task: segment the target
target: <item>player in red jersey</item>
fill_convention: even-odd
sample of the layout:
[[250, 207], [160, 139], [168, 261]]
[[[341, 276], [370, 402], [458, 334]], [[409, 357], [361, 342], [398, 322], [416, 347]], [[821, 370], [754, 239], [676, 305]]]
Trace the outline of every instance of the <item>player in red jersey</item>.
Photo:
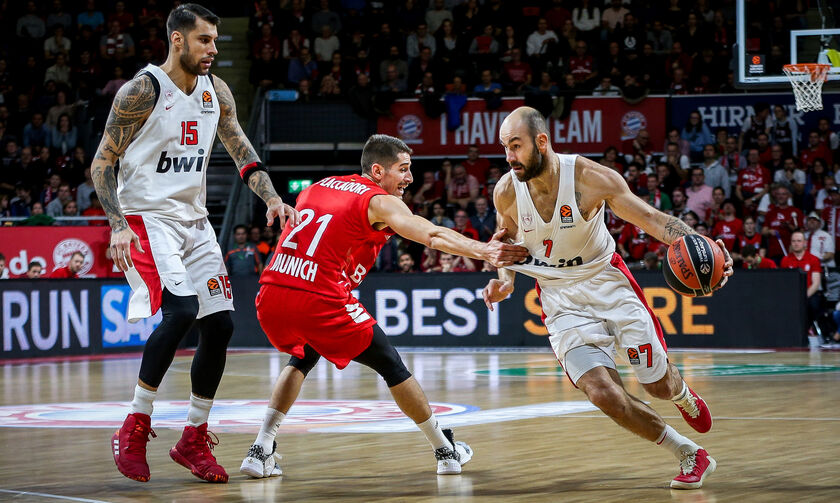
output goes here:
[[456, 474], [472, 456], [472, 450], [463, 442], [454, 442], [450, 430], [441, 430], [422, 390], [373, 318], [352, 294], [370, 270], [380, 250], [389, 238], [396, 234], [441, 251], [486, 261], [499, 268], [527, 258], [526, 248], [503, 243], [504, 231], [497, 232], [489, 242], [481, 243], [411, 213], [401, 198], [406, 187], [412, 182], [410, 148], [399, 139], [384, 135], [374, 135], [366, 143], [361, 157], [362, 174], [322, 179], [301, 193], [296, 204], [302, 221], [296, 226], [287, 225], [279, 239], [274, 258], [261, 277], [262, 286], [256, 300], [258, 320], [273, 346], [293, 355], [276, 382], [261, 430], [243, 462], [240, 471], [253, 477], [263, 478], [283, 473], [274, 461], [275, 437], [280, 423], [297, 397], [306, 376], [322, 355], [341, 370], [352, 360], [370, 367], [383, 377], [400, 409], [418, 425], [435, 450], [438, 474]]

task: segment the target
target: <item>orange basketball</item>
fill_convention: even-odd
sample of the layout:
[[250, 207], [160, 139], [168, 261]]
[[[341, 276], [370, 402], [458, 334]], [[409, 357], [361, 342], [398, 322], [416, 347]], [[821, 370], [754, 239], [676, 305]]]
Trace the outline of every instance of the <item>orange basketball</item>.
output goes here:
[[710, 238], [697, 234], [691, 234], [678, 239], [669, 246], [663, 270], [666, 281], [671, 288], [682, 295], [691, 297], [711, 295], [714, 289], [723, 279], [725, 257], [719, 246]]

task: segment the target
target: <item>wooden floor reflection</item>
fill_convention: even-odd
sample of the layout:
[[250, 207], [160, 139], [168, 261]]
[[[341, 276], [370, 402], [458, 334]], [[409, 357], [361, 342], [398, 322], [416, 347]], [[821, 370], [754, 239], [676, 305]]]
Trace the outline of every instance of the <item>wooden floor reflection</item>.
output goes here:
[[[690, 430], [670, 403], [654, 400], [650, 403], [675, 428], [703, 445], [718, 460], [718, 468], [701, 491], [671, 491], [667, 486], [679, 467], [666, 451], [625, 432], [596, 410], [549, 416], [543, 412], [584, 398], [559, 371], [551, 353], [451, 353], [406, 351], [402, 354], [432, 402], [467, 406], [461, 414], [440, 417], [443, 424], [460, 417], [477, 417], [473, 424], [456, 427], [456, 437], [470, 443], [476, 454], [460, 476], [437, 476], [430, 448], [419, 431], [376, 433], [336, 432], [336, 428], [376, 426], [387, 429], [390, 423], [341, 421], [352, 405], [327, 402], [324, 422], [309, 425], [302, 416], [282, 426], [278, 438], [285, 476], [267, 480], [250, 480], [238, 473], [239, 464], [255, 434], [260, 415], [242, 423], [236, 411], [261, 410], [261, 404], [246, 410], [247, 401], [264, 401], [286, 357], [272, 352], [232, 352], [217, 399], [242, 401], [210, 415], [225, 424], [213, 428], [221, 440], [214, 453], [232, 476], [228, 485], [211, 485], [198, 480], [168, 458], [168, 450], [179, 437], [179, 429], [156, 426], [157, 437], [148, 444], [152, 479], [143, 485], [118, 474], [108, 446], [113, 427], [41, 427], [0, 427], [0, 501], [67, 501], [267, 501], [515, 501], [675, 501], [680, 502], [839, 501], [840, 492], [840, 352], [741, 353], [672, 352], [672, 360], [682, 368], [690, 384], [707, 400], [716, 420], [711, 432], [702, 436]], [[11, 422], [11, 406], [42, 404], [121, 402], [129, 401], [139, 366], [139, 358], [10, 365], [0, 367], [0, 424]], [[341, 372], [321, 362], [310, 374], [300, 400], [390, 400], [387, 388], [371, 371], [354, 364]], [[183, 401], [189, 397], [189, 356], [177, 357], [159, 392], [159, 400]], [[52, 408], [60, 412], [34, 413], [22, 420], [60, 419], [61, 406]], [[631, 393], [649, 400], [630, 374], [624, 380]], [[527, 410], [534, 417], [515, 419]], [[99, 409], [82, 405], [85, 414]]]

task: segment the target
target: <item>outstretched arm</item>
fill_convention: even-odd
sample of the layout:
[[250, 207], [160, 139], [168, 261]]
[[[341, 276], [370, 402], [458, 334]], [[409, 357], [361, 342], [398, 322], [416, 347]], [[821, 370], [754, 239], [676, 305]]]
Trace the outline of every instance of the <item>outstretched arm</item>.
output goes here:
[[240, 175], [245, 178], [250, 189], [264, 201], [267, 207], [266, 217], [268, 226], [272, 224], [275, 217], [279, 219], [282, 228], [287, 218], [291, 219], [293, 225], [297, 225], [300, 220], [298, 212], [292, 207], [284, 203], [276, 192], [267, 172], [262, 169], [262, 164], [254, 148], [242, 129], [237, 119], [235, 102], [230, 89], [224, 81], [218, 77], [214, 76], [215, 89], [219, 100], [221, 112], [217, 131], [220, 139], [233, 160]]
[[[497, 231], [504, 231], [510, 236], [515, 236], [518, 231], [515, 194], [512, 184], [511, 175], [503, 176], [495, 188], [493, 196], [497, 214]], [[504, 268], [498, 268], [498, 279], [491, 279], [483, 290], [483, 298], [488, 309], [493, 310], [493, 304], [506, 299], [514, 290], [515, 271]]]
[[421, 216], [412, 214], [403, 201], [395, 196], [389, 195], [382, 195], [371, 198], [368, 213], [370, 224], [383, 223], [405, 238], [444, 252], [490, 262], [493, 266], [502, 267], [524, 259], [528, 255], [525, 248], [501, 242], [502, 233], [498, 233], [486, 244], [466, 237], [451, 229], [433, 224]]
[[134, 266], [130, 256], [130, 246], [133, 242], [138, 251], [143, 252], [138, 236], [130, 229], [118, 202], [115, 169], [116, 163], [134, 136], [146, 121], [154, 107], [155, 93], [151, 80], [148, 76], [141, 75], [124, 84], [115, 96], [100, 144], [91, 165], [91, 175], [97, 195], [107, 216], [112, 230], [110, 239], [111, 257], [120, 272]]

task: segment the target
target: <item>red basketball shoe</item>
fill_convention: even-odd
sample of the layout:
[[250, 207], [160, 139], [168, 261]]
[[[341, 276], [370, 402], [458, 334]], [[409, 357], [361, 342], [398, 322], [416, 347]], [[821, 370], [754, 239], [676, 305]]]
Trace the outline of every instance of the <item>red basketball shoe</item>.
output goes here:
[[704, 400], [690, 388], [688, 388], [688, 393], [683, 401], [675, 404], [685, 420], [693, 429], [700, 433], [706, 433], [711, 429], [713, 422], [711, 414]]
[[137, 481], [146, 482], [150, 480], [150, 473], [146, 458], [146, 445], [149, 440], [149, 435], [156, 437], [150, 425], [150, 416], [142, 413], [132, 413], [127, 416], [122, 426], [112, 437], [112, 446], [115, 463], [119, 471], [126, 477]]
[[186, 426], [180, 440], [170, 451], [170, 457], [175, 461], [190, 470], [193, 475], [209, 482], [228, 483], [228, 474], [217, 462], [211, 451], [215, 445], [219, 445], [218, 438], [207, 430], [207, 422], [197, 427]]
[[677, 489], [697, 489], [701, 487], [704, 479], [716, 469], [716, 461], [703, 449], [701, 448], [694, 452], [684, 451], [681, 454], [680, 467], [680, 474], [671, 481], [670, 487]]

